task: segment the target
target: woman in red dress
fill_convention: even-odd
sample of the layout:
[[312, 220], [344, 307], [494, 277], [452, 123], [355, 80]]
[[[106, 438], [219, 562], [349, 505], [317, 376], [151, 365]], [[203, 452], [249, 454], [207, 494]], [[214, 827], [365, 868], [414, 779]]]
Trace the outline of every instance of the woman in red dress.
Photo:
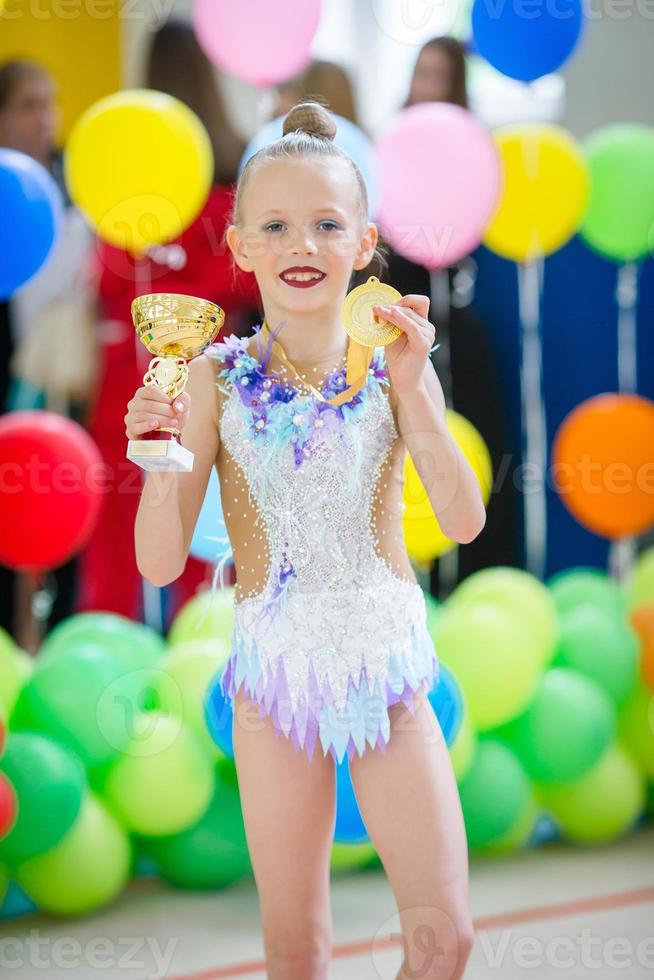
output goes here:
[[[102, 331], [103, 369], [97, 399], [91, 413], [90, 430], [107, 464], [103, 487], [105, 502], [99, 523], [82, 556], [77, 611], [110, 610], [138, 620], [143, 617], [142, 580], [136, 564], [133, 529], [142, 483], [141, 470], [126, 458], [126, 440], [123, 421], [125, 405], [141, 382], [151, 356], [136, 336], [131, 317], [131, 302], [137, 296], [152, 292], [172, 292], [198, 296], [218, 303], [227, 313], [222, 333], [248, 334], [252, 324], [259, 322], [259, 294], [254, 276], [234, 269], [222, 237], [230, 215], [234, 182], [244, 145], [227, 120], [213, 67], [198, 44], [190, 24], [171, 18], [153, 37], [147, 65], [147, 87], [179, 97], [199, 116], [209, 133], [214, 149], [214, 184], [202, 212], [180, 237], [164, 246], [153, 248], [147, 257], [137, 260], [130, 254], [104, 242], [97, 242], [96, 265], [98, 292], [104, 316]], [[207, 577], [207, 564], [189, 557], [185, 571], [171, 588], [167, 620]]]

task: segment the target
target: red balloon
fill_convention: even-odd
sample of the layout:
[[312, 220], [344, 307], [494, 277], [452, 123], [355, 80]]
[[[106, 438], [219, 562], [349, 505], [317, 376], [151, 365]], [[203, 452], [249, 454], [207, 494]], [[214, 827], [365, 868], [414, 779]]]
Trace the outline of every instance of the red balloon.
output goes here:
[[13, 827], [17, 814], [17, 802], [15, 792], [11, 784], [5, 775], [0, 772], [0, 840], [6, 836]]
[[104, 464], [99, 450], [90, 435], [76, 421], [41, 409], [8, 413], [0, 418], [0, 493], [3, 501], [0, 510], [0, 562], [16, 570], [32, 571], [55, 568], [68, 560], [84, 546], [95, 526], [103, 500]]

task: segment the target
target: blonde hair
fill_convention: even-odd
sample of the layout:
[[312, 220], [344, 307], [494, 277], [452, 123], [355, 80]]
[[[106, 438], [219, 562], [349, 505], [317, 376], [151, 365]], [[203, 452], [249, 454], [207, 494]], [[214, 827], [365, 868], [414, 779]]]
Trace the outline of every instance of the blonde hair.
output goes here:
[[[295, 104], [284, 117], [282, 137], [257, 151], [248, 161], [242, 171], [237, 183], [233, 203], [232, 224], [243, 227], [243, 201], [249, 180], [254, 170], [265, 163], [283, 158], [331, 157], [345, 161], [353, 170], [358, 186], [359, 213], [363, 224], [368, 222], [369, 201], [365, 180], [359, 168], [352, 158], [333, 142], [337, 129], [333, 115], [328, 108], [317, 101], [304, 100]], [[384, 250], [378, 245], [373, 256], [384, 263]]]

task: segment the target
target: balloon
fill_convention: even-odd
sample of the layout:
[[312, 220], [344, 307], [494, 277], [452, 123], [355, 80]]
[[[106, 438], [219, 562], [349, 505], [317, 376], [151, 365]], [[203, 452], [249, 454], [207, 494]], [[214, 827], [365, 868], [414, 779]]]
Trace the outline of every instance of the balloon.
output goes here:
[[631, 828], [642, 812], [645, 805], [645, 789], [644, 782], [633, 761], [619, 744], [609, 746], [592, 769], [576, 782], [558, 786], [538, 787], [538, 794], [542, 801], [552, 812], [566, 838], [579, 843], [595, 843], [612, 840]]
[[330, 860], [330, 869], [335, 872], [350, 872], [371, 866], [377, 857], [375, 850], [370, 842], [341, 844], [333, 842]]
[[436, 716], [448, 747], [453, 743], [461, 726], [463, 714], [463, 702], [461, 693], [454, 677], [444, 666], [440, 664], [439, 680], [427, 696]]
[[233, 708], [229, 695], [223, 696], [219, 679], [225, 669], [223, 664], [215, 674], [206, 690], [204, 698], [204, 712], [205, 724], [212, 740], [229, 760], [234, 758], [233, 735]]
[[591, 177], [591, 190], [589, 206], [579, 233], [589, 246], [608, 259], [622, 263], [643, 258], [650, 254], [654, 245], [654, 188], [652, 180], [654, 169], [654, 127], [637, 123], [620, 123], [600, 128], [585, 142], [586, 157]]
[[[348, 119], [336, 113], [332, 113], [337, 129], [334, 141], [354, 162], [361, 172], [366, 185], [370, 215], [376, 215], [378, 207], [378, 181], [374, 148], [369, 138], [358, 126]], [[248, 144], [242, 156], [239, 166], [239, 177], [250, 158], [261, 149], [282, 137], [284, 116], [279, 116], [263, 125]]]
[[471, 13], [473, 38], [477, 50], [488, 62], [505, 75], [523, 81], [532, 81], [557, 70], [570, 56], [579, 41], [583, 22], [582, 0], [567, 0], [558, 7], [548, 6], [539, 9], [536, 15], [526, 13], [522, 6], [509, 4], [492, 7], [480, 0], [475, 0]]
[[321, 6], [319, 0], [304, 0], [300, 5], [288, 0], [279, 0], [274, 4], [261, 0], [224, 0], [194, 0], [193, 21], [197, 39], [209, 58], [226, 73], [262, 87], [270, 86], [290, 78], [307, 66], [311, 57], [311, 45], [320, 20]]
[[4, 774], [0, 771], [0, 841], [6, 838], [15, 825], [17, 817], [17, 812], [18, 802], [14, 787]]
[[128, 744], [132, 734], [133, 716], [139, 712], [152, 687], [154, 672], [148, 668], [128, 669], [121, 658], [91, 642], [80, 644], [65, 654], [47, 659], [37, 666], [32, 676], [21, 690], [11, 717], [12, 728], [16, 730], [36, 730], [48, 735], [77, 754], [87, 768], [101, 766], [115, 758]]
[[0, 707], [9, 717], [21, 688], [34, 669], [35, 659], [17, 647], [13, 640], [7, 632], [0, 628]]
[[191, 727], [200, 738], [208, 751], [215, 752], [216, 746], [207, 729], [204, 712], [204, 696], [208, 685], [217, 669], [225, 664], [229, 650], [222, 641], [210, 640], [190, 640], [171, 648], [162, 662], [155, 686], [156, 703], [160, 710], [176, 716]]
[[0, 300], [8, 298], [36, 274], [46, 261], [60, 232], [63, 219], [63, 200], [58, 185], [46, 168], [28, 155], [13, 149], [0, 147], [0, 212], [3, 218], [0, 234]]
[[558, 666], [571, 667], [597, 682], [616, 705], [621, 704], [633, 688], [638, 674], [639, 654], [638, 638], [623, 617], [619, 617], [610, 609], [585, 605], [563, 616], [559, 648], [554, 662]]
[[461, 603], [469, 606], [478, 601], [485, 601], [504, 606], [514, 615], [523, 619], [530, 629], [532, 638], [532, 648], [544, 666], [555, 654], [559, 630], [557, 612], [550, 592], [536, 577], [521, 569], [501, 566], [480, 570], [470, 575], [453, 591], [448, 600], [448, 608]]
[[649, 546], [637, 556], [627, 583], [627, 599], [629, 607], [633, 608], [645, 603], [654, 603], [654, 546]]
[[515, 822], [531, 803], [532, 795], [528, 777], [518, 758], [510, 748], [498, 740], [486, 737], [480, 740], [471, 768], [459, 785], [459, 791], [468, 841], [471, 848], [477, 848], [488, 844], [503, 836], [514, 826]]
[[617, 582], [604, 572], [595, 568], [579, 566], [563, 570], [551, 576], [547, 583], [558, 612], [562, 616], [583, 606], [599, 607], [617, 616], [623, 616], [626, 611], [626, 603], [624, 595]]
[[496, 149], [488, 133], [467, 110], [454, 104], [433, 102], [414, 105], [400, 111], [375, 143], [379, 189], [378, 220], [381, 232], [399, 254], [430, 269], [444, 268], [470, 253], [480, 242], [484, 229], [495, 207], [500, 189], [500, 168]]
[[25, 862], [18, 867], [16, 877], [21, 886], [43, 911], [57, 915], [79, 916], [109, 904], [123, 889], [129, 877], [131, 857], [131, 846], [128, 836], [105, 805], [92, 793], [87, 793], [79, 817], [68, 833], [54, 848]]
[[360, 813], [351, 776], [348, 758], [344, 758], [341, 763], [336, 764], [336, 817], [334, 833], [334, 841], [342, 844], [369, 843], [369, 837], [367, 829]]
[[123, 753], [114, 763], [106, 777], [105, 796], [115, 813], [129, 830], [147, 836], [155, 836], [173, 834], [191, 827], [205, 811], [210, 801], [214, 786], [212, 764], [197, 735], [177, 718], [157, 710], [139, 713], [133, 720], [131, 738]]
[[434, 638], [436, 650], [442, 663], [452, 670], [460, 686], [473, 723], [480, 729], [487, 729], [507, 721], [522, 712], [529, 702], [537, 685], [542, 667], [537, 650], [533, 649], [530, 630], [524, 620], [514, 615], [508, 609], [481, 601], [471, 606], [466, 605], [447, 607], [438, 624]]
[[124, 658], [125, 666], [133, 668], [158, 665], [167, 646], [160, 634], [150, 627], [118, 614], [107, 612], [76, 613], [59, 622], [47, 635], [39, 652], [39, 663], [43, 663], [45, 659], [65, 653], [81, 645], [87, 646], [89, 642]]
[[610, 539], [641, 533], [649, 529], [654, 522], [654, 498], [643, 476], [651, 462], [652, 434], [654, 427], [654, 402], [637, 395], [604, 393], [591, 398], [577, 406], [564, 420], [555, 437], [552, 449], [552, 473], [563, 504], [582, 525], [594, 533]]
[[0, 770], [10, 782], [18, 804], [17, 819], [9, 834], [0, 841], [0, 860], [12, 865], [48, 850], [57, 844], [69, 830], [77, 819], [86, 787], [85, 773], [79, 760], [69, 751], [52, 740], [33, 732], [12, 732], [8, 741], [7, 750], [0, 763]]
[[229, 586], [218, 590], [213, 597], [211, 589], [203, 589], [184, 604], [173, 621], [168, 636], [169, 643], [174, 644], [193, 639], [221, 639], [231, 646], [231, 636], [233, 621], [234, 586]]
[[477, 735], [471, 722], [469, 712], [464, 710], [459, 729], [449, 749], [452, 766], [457, 782], [462, 780], [471, 767], [477, 749]]
[[64, 563], [82, 548], [92, 533], [101, 507], [102, 498], [94, 477], [103, 463], [97, 446], [81, 425], [69, 418], [42, 410], [13, 411], [0, 418], [0, 465], [5, 473], [5, 487], [0, 515], [0, 562], [16, 570], [51, 569]]
[[638, 635], [641, 647], [640, 670], [641, 680], [654, 692], [654, 603], [635, 608], [631, 613], [630, 621]]
[[[426, 564], [455, 547], [456, 543], [444, 535], [439, 526], [426, 490], [411, 457], [408, 452], [405, 457], [403, 495], [404, 512], [403, 523], [406, 547], [411, 558], [420, 563]], [[457, 412], [448, 409], [446, 415], [448, 431], [472, 467], [479, 482], [484, 502], [489, 500], [492, 483], [492, 463], [485, 443], [475, 427]]]
[[514, 747], [532, 779], [545, 783], [562, 783], [577, 779], [589, 771], [597, 762], [616, 735], [616, 719], [614, 706], [601, 686], [578, 671], [565, 667], [552, 667], [545, 672], [526, 710], [495, 733]]
[[196, 524], [190, 547], [190, 552], [194, 557], [207, 562], [219, 561], [225, 553], [231, 551], [223, 516], [219, 482], [215, 467], [212, 467], [204, 500]]
[[619, 735], [624, 745], [648, 779], [654, 782], [654, 695], [640, 683], [637, 683], [626, 702], [621, 706], [618, 716], [618, 725]]
[[[526, 262], [551, 253], [563, 246], [577, 231], [588, 203], [589, 183], [587, 168], [581, 149], [568, 132], [560, 127], [539, 122], [514, 124], [496, 129], [493, 134], [504, 172], [504, 188], [497, 207], [484, 233], [484, 244], [499, 255], [518, 262]], [[560, 193], [565, 186], [565, 194]]]
[[163, 92], [140, 89], [115, 92], [94, 103], [77, 120], [66, 145], [64, 164], [67, 185], [72, 198], [102, 239], [134, 254], [144, 254], [150, 246], [167, 242], [179, 236], [198, 216], [208, 197], [213, 179], [214, 163], [211, 141], [201, 121], [183, 102]]
[[250, 873], [251, 867], [234, 765], [224, 760], [215, 767], [215, 787], [207, 809], [191, 827], [175, 834], [149, 839], [144, 846], [155, 860], [162, 877], [177, 887], [189, 889], [209, 889], [222, 888]]

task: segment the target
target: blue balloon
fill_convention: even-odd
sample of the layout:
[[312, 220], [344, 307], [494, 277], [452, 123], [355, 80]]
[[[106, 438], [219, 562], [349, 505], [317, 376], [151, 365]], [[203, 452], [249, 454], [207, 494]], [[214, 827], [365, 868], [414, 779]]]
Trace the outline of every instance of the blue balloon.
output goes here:
[[336, 818], [334, 834], [334, 840], [338, 843], [360, 843], [369, 842], [369, 836], [360, 813], [351, 778], [349, 766], [349, 761], [346, 756], [342, 761], [336, 765]]
[[[369, 200], [369, 216], [376, 215], [378, 204], [378, 184], [373, 146], [366, 134], [350, 120], [337, 114], [333, 114], [337, 129], [334, 141], [357, 165], [365, 181]], [[283, 134], [283, 115], [266, 123], [252, 139], [246, 147], [239, 165], [239, 176], [245, 165], [254, 154], [265, 146], [281, 138]]]
[[0, 229], [0, 299], [7, 299], [37, 273], [48, 257], [61, 228], [64, 207], [61, 193], [53, 177], [42, 165], [28, 155], [9, 148], [0, 148], [0, 211], [3, 220]]
[[221, 502], [219, 482], [215, 467], [212, 468], [205, 497], [196, 525], [190, 546], [190, 554], [199, 559], [209, 562], [219, 561], [225, 554], [230, 553], [231, 549], [224, 522]]
[[532, 81], [556, 70], [566, 61], [578, 43], [584, 21], [581, 0], [562, 0], [558, 3], [541, 5], [535, 15], [527, 16], [519, 4], [506, 3], [498, 6], [487, 3], [483, 0], [475, 0], [472, 10], [472, 30], [476, 49], [488, 62], [505, 75], [521, 81]]
[[222, 665], [212, 679], [205, 693], [203, 705], [205, 722], [210, 735], [214, 741], [228, 758], [234, 759], [233, 737], [232, 732], [233, 711], [230, 699], [223, 696], [219, 682], [219, 678], [226, 665]]
[[461, 724], [463, 711], [463, 703], [461, 694], [457, 683], [450, 671], [441, 663], [439, 663], [440, 673], [439, 681], [428, 694], [428, 699], [435, 713], [448, 747], [452, 744], [457, 734]]

